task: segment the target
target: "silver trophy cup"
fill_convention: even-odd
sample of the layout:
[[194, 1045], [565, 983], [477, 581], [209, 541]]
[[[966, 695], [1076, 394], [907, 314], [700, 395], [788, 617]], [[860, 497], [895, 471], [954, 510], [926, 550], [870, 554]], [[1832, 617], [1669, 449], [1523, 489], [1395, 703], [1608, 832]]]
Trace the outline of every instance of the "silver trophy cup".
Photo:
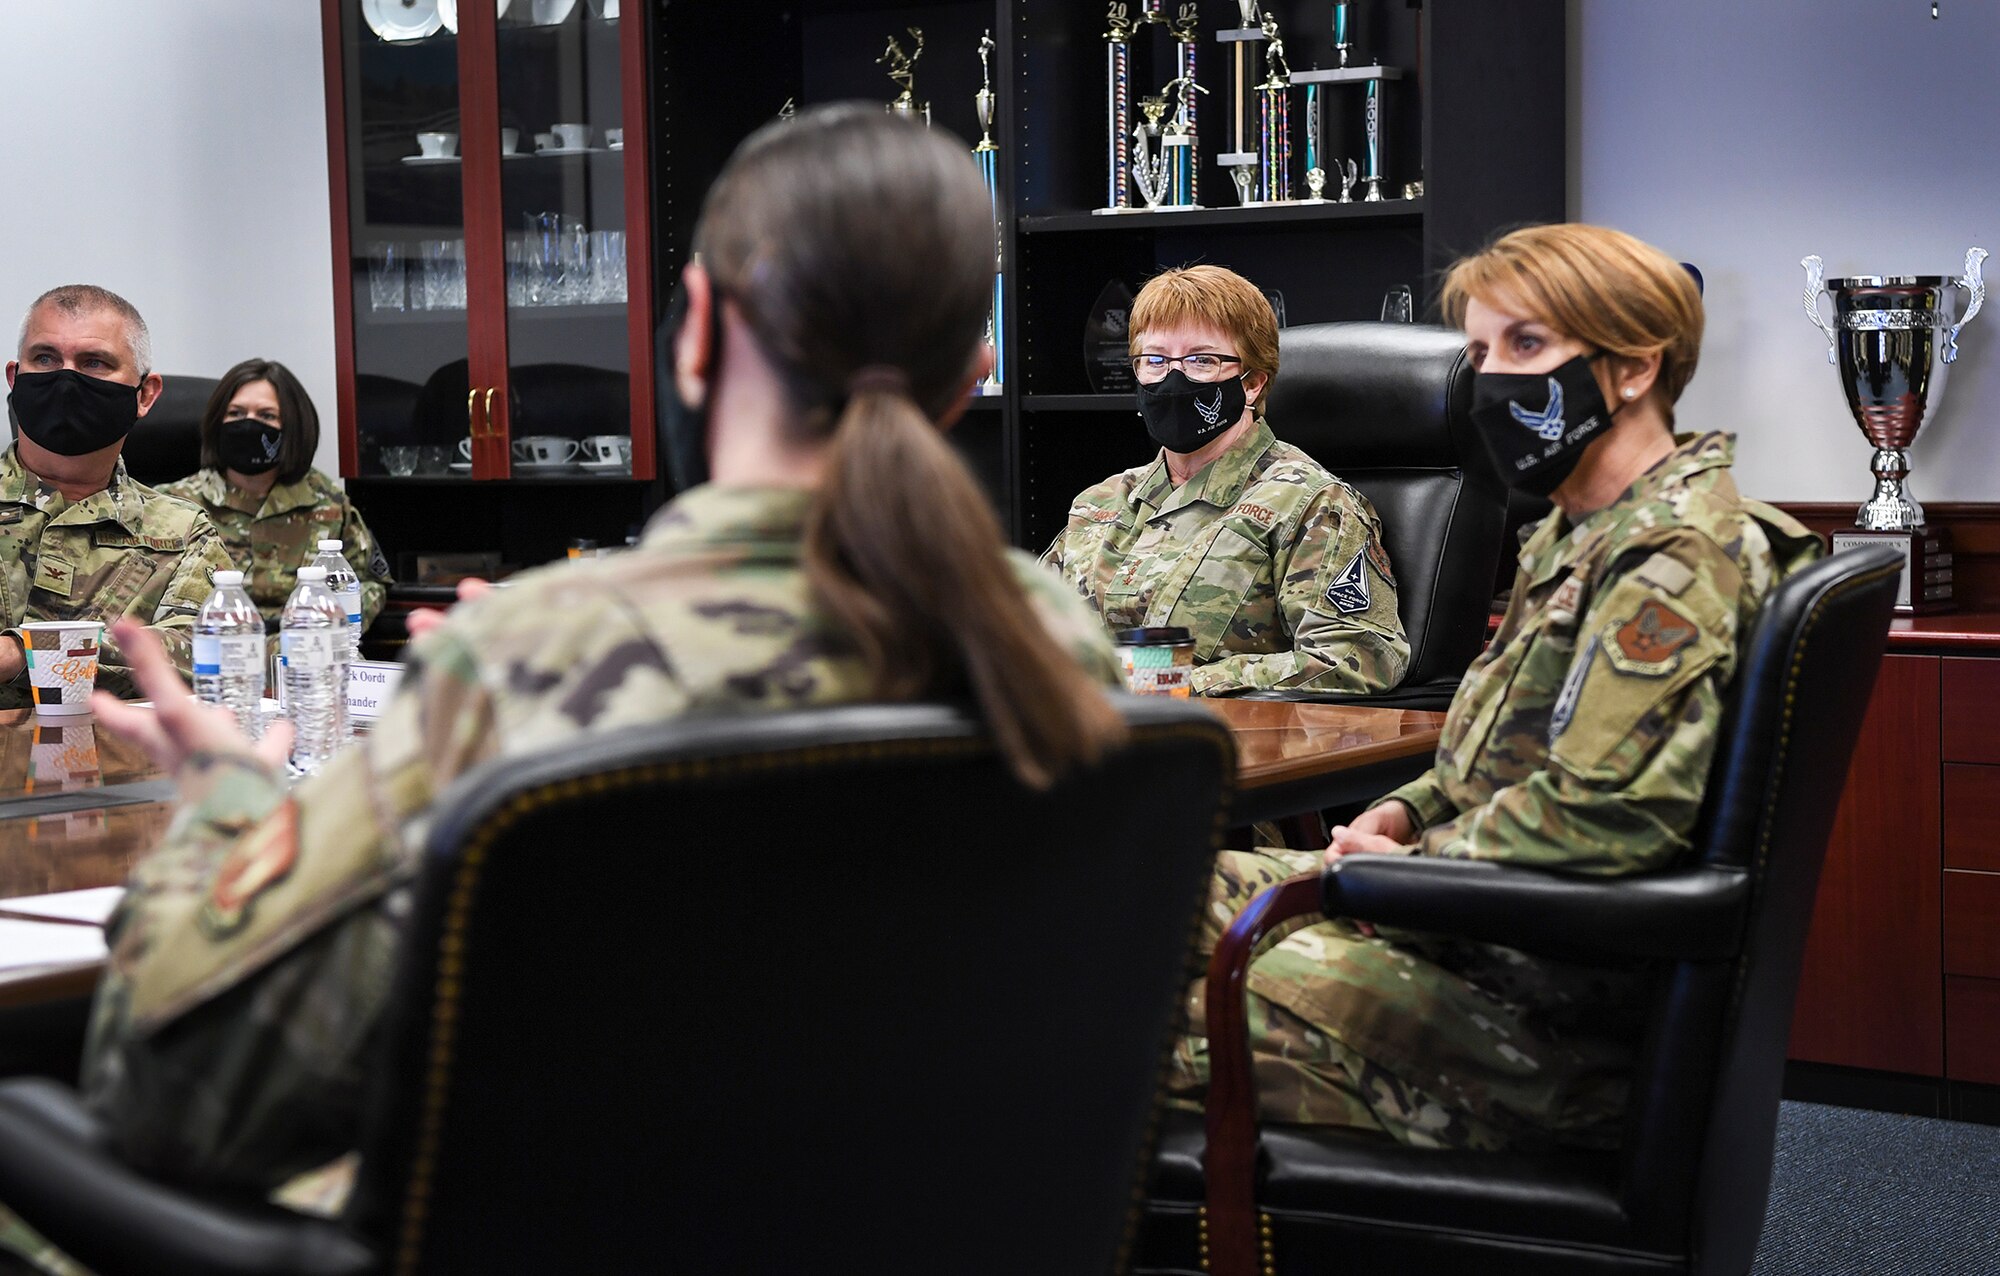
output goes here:
[[[1827, 337], [1827, 360], [1838, 368], [1849, 405], [1859, 427], [1876, 449], [1871, 467], [1876, 479], [1874, 494], [1857, 512], [1854, 531], [1834, 534], [1834, 549], [1865, 541], [1891, 541], [1906, 548], [1906, 573], [1897, 608], [1906, 612], [1948, 608], [1951, 600], [1951, 557], [1941, 532], [1926, 527], [1922, 506], [1908, 493], [1909, 451], [1942, 384], [1941, 364], [1955, 362], [1959, 330], [1980, 310], [1985, 292], [1980, 267], [1988, 252], [1975, 247], [1967, 252], [1963, 276], [1858, 276], [1825, 280], [1818, 255], [1801, 259], [1808, 277], [1803, 299], [1808, 315]], [[1819, 304], [1822, 292], [1832, 297], [1834, 313], [1829, 321]], [[1953, 317], [1954, 292], [1964, 293], [1963, 308]]]

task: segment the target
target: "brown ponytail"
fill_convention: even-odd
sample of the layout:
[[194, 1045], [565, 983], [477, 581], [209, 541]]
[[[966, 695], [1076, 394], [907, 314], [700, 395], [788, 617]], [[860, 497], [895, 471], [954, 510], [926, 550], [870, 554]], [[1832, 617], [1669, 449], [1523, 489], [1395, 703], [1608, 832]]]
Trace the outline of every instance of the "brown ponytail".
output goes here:
[[964, 391], [980, 343], [993, 269], [993, 240], [987, 196], [967, 155], [936, 134], [870, 106], [809, 110], [746, 141], [710, 192], [694, 244], [719, 288], [730, 297], [791, 390], [804, 434], [828, 440], [823, 477], [807, 517], [804, 564], [814, 599], [857, 645], [882, 700], [906, 700], [971, 693], [1016, 775], [1039, 788], [1122, 739], [1122, 720], [1084, 670], [1048, 633], [1008, 559], [1003, 534], [984, 494], [934, 424]]

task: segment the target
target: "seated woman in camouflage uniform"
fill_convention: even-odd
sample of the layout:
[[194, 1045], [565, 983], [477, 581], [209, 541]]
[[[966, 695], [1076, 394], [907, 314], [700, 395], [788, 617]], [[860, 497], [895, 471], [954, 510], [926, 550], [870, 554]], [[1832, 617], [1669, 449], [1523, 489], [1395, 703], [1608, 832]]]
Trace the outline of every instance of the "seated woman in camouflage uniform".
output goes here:
[[1110, 646], [1086, 608], [1028, 557], [1008, 550], [989, 503], [942, 434], [991, 365], [983, 334], [991, 282], [991, 216], [985, 188], [955, 142], [867, 105], [808, 110], [747, 140], [710, 190], [687, 268], [669, 392], [681, 402], [667, 441], [681, 491], [628, 553], [542, 569], [459, 609], [414, 644], [402, 686], [373, 732], [288, 794], [277, 768], [282, 740], [250, 747], [227, 718], [192, 702], [157, 647], [133, 625], [123, 631], [158, 712], [99, 701], [102, 726], [142, 745], [179, 779], [183, 800], [168, 842], [139, 865], [107, 934], [112, 948], [85, 1057], [84, 1088], [122, 1154], [154, 1175], [261, 1192], [355, 1147], [370, 1028], [381, 1011], [429, 804], [453, 778], [491, 758], [560, 748], [579, 734], [694, 714], [962, 695], [976, 702], [1017, 775], [1033, 786], [1100, 755], [1124, 730], [1103, 689], [1118, 677]]
[[382, 608], [390, 579], [389, 566], [345, 492], [311, 464], [320, 439], [318, 413], [303, 387], [283, 363], [250, 358], [225, 372], [206, 406], [200, 426], [201, 470], [160, 490], [202, 506], [220, 532], [231, 557], [245, 572], [245, 587], [273, 630], [296, 582], [296, 570], [316, 557], [320, 539], [341, 539], [343, 553], [360, 580], [364, 630]]
[[[1688, 851], [1741, 638], [1776, 581], [1818, 555], [1818, 541], [1788, 516], [1739, 495], [1729, 473], [1734, 437], [1721, 433], [1673, 434], [1674, 406], [1695, 370], [1703, 322], [1701, 298], [1687, 271], [1653, 247], [1606, 228], [1565, 224], [1520, 230], [1454, 267], [1442, 292], [1446, 314], [1465, 329], [1475, 377], [1473, 416], [1500, 472], [1515, 486], [1551, 498], [1556, 510], [1525, 539], [1505, 620], [1454, 696], [1433, 769], [1338, 829], [1327, 859], [1359, 851], [1501, 861], [1603, 877], [1661, 868]], [[1491, 946], [1327, 921], [1292, 933], [1253, 965], [1248, 988], [1261, 1112], [1271, 1121], [1361, 1126], [1415, 1145], [1493, 1148], [1551, 1143], [1603, 1146], [1616, 1142], [1637, 1035], [1642, 970], [1582, 968]], [[1291, 874], [1319, 869], [1319, 854], [1273, 851], [1224, 855], [1211, 902], [1208, 945], [1257, 892]], [[1177, 1089], [1191, 1097], [1206, 1083], [1206, 1039], [1182, 1040]]]
[[1130, 315], [1130, 346], [1141, 414], [1162, 452], [1149, 464], [1118, 474], [1080, 494], [1044, 559], [1096, 608], [1108, 629], [1167, 626], [1187, 628], [1195, 642], [1194, 692], [1219, 695], [1257, 688], [1365, 692], [1392, 689], [1406, 672], [1410, 652], [1398, 611], [1396, 588], [1375, 512], [1365, 498], [1295, 447], [1279, 441], [1264, 420], [1268, 393], [1278, 370], [1277, 325], [1270, 303], [1251, 282], [1222, 267], [1203, 265], [1163, 272], [1142, 287]]

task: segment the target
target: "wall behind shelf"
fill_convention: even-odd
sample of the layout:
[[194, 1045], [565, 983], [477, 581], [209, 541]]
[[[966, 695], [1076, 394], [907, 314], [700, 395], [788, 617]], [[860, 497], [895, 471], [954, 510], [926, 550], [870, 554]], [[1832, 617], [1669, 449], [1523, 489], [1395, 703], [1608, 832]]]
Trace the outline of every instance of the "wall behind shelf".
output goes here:
[[[42, 290], [65, 283], [96, 282], [129, 298], [148, 319], [158, 371], [212, 377], [252, 354], [279, 359], [297, 372], [327, 421], [336, 402], [320, 14], [318, 4], [207, 0], [154, 4], [125, 0], [66, 0], [37, 8], [31, 26], [22, 11], [0, 46], [0, 100], [7, 126], [0, 133], [0, 172], [7, 174], [10, 197], [0, 203], [0, 313], [10, 358], [21, 312]], [[332, 428], [323, 428], [317, 464], [337, 472], [337, 447]]]
[[[2000, 23], [1989, 0], [1942, 0], [1940, 21], [1921, 0], [1684, 0], [1672, 5], [1633, 4], [1628, 0], [1572, 0], [1573, 214], [1617, 226], [1699, 264], [1706, 275], [1709, 322], [1700, 370], [1683, 400], [1683, 424], [1739, 431], [1738, 480], [1746, 491], [1766, 499], [1862, 501], [1869, 494], [1869, 446], [1853, 423], [1820, 336], [1800, 309], [1803, 254], [1822, 254], [1829, 274], [1957, 274], [1969, 245], [2000, 252], [2000, 166], [1992, 163], [1986, 125], [2000, 110]], [[1913, 490], [1921, 501], [2000, 501], [2000, 315], [1990, 303], [1965, 330], [1943, 397], [1913, 449]], [[1921, 68], [1914, 78], [1895, 78], [1895, 68]]]

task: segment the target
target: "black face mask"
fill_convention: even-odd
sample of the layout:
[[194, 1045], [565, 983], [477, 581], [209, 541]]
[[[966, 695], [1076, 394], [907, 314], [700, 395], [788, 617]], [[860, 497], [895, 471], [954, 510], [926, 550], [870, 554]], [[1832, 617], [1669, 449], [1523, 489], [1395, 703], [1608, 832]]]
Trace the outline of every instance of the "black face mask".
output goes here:
[[1547, 373], [1524, 374], [1480, 373], [1474, 376], [1470, 415], [1504, 483], [1541, 497], [1548, 497], [1573, 471], [1588, 444], [1610, 426], [1616, 411], [1608, 409], [1592, 369], [1593, 356], [1579, 355]]
[[665, 323], [661, 327], [656, 359], [659, 390], [661, 451], [677, 493], [709, 481], [707, 446], [710, 406], [721, 367], [723, 332], [720, 313], [724, 294], [711, 284], [709, 318], [710, 361], [707, 379], [708, 391], [700, 405], [690, 405], [681, 398], [675, 376], [675, 349], [680, 332], [687, 320], [688, 304], [685, 284], [675, 290]]
[[69, 368], [48, 372], [19, 371], [9, 398], [9, 406], [22, 434], [47, 451], [62, 456], [80, 456], [109, 447], [127, 436], [138, 419], [138, 387], [85, 375]]
[[1247, 405], [1247, 393], [1241, 377], [1210, 383], [1194, 382], [1176, 367], [1158, 382], [1137, 384], [1139, 411], [1152, 438], [1169, 451], [1184, 454], [1198, 450], [1204, 443], [1238, 423]]
[[246, 475], [256, 475], [270, 471], [278, 465], [283, 435], [280, 428], [248, 417], [223, 420], [217, 432], [217, 453], [225, 468]]

